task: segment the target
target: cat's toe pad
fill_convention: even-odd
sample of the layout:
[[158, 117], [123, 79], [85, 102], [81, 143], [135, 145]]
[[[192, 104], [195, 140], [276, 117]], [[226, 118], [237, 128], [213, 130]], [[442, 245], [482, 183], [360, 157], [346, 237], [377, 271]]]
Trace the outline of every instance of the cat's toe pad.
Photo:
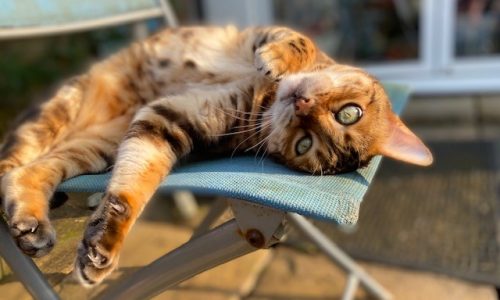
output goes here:
[[263, 75], [273, 80], [280, 80], [287, 72], [287, 66], [284, 60], [284, 54], [280, 51], [278, 46], [273, 44], [269, 44], [262, 47], [256, 50], [255, 56], [255, 60], [254, 64], [258, 71]]
[[111, 261], [111, 260], [107, 258], [109, 257], [109, 253], [106, 251], [102, 249], [98, 249], [98, 247], [92, 247], [92, 246], [88, 248], [88, 252], [87, 256], [95, 267], [101, 269], [108, 267], [110, 265]]
[[32, 216], [25, 216], [21, 217], [17, 216], [10, 220], [10, 232], [15, 239], [20, 249], [26, 254], [33, 257], [40, 257], [48, 253], [54, 247], [56, 239], [55, 231], [48, 220], [45, 221], [39, 220]]
[[95, 245], [91, 245], [89, 240], [84, 239], [79, 246], [77, 259], [75, 265], [75, 274], [81, 283], [85, 286], [89, 287], [101, 282], [115, 267], [118, 260], [118, 258], [105, 249], [98, 243]]

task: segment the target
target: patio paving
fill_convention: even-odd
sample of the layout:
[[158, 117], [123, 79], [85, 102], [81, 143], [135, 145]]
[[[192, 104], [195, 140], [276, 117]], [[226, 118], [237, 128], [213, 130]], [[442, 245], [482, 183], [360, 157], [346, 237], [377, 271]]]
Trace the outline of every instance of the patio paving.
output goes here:
[[[250, 300], [315, 299], [339, 299], [346, 281], [343, 272], [322, 255], [314, 251], [302, 251], [300, 247], [290, 246], [294, 244], [286, 243], [270, 250], [258, 251], [201, 274], [154, 298], [160, 300], [220, 299], [227, 300], [246, 299]], [[91, 299], [109, 285], [159, 257], [169, 250], [183, 243], [190, 237], [192, 225], [172, 221], [173, 217], [166, 214], [162, 216], [157, 213], [171, 206], [167, 201], [155, 201], [145, 213], [143, 219], [136, 224], [126, 242], [122, 255], [119, 269], [98, 288], [89, 290], [77, 285], [69, 274], [71, 270], [76, 246], [83, 229], [83, 225], [89, 212], [85, 207], [85, 195], [74, 195], [64, 206], [53, 211], [54, 222], [58, 233], [71, 230], [72, 234], [59, 234], [60, 241], [48, 256], [36, 261], [64, 299]], [[492, 300], [497, 298], [493, 286], [476, 284], [429, 272], [415, 271], [373, 263], [361, 262], [362, 266], [399, 299], [477, 299]], [[32, 299], [11, 275], [7, 275], [0, 283], [1, 299]], [[370, 297], [360, 288], [356, 299], [370, 299]], [[200, 219], [206, 208], [207, 201], [203, 201], [202, 211], [196, 219]], [[170, 223], [160, 219], [171, 219]], [[297, 235], [292, 233], [292, 241]]]

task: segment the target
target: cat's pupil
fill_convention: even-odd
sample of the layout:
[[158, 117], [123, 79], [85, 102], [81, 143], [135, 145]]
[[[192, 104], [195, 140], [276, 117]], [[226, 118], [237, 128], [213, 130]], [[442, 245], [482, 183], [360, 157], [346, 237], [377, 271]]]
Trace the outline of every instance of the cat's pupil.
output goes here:
[[296, 145], [296, 154], [298, 155], [302, 155], [308, 151], [311, 147], [312, 145], [312, 141], [311, 137], [307, 135], [308, 136], [305, 136], [298, 141]]
[[335, 114], [335, 119], [340, 123], [344, 125], [350, 125], [356, 123], [361, 117], [363, 113], [362, 109], [358, 106], [353, 104], [348, 104]]

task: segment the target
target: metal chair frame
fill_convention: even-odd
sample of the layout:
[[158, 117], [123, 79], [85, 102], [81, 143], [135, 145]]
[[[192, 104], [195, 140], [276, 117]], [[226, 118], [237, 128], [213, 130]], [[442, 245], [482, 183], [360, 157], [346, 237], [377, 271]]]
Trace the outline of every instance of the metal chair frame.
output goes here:
[[95, 20], [82, 21], [78, 21], [66, 24], [58, 25], [36, 26], [32, 26], [16, 28], [0, 28], [0, 40], [7, 39], [12, 39], [27, 38], [41, 36], [45, 36], [83, 31], [91, 30], [106, 27], [115, 26], [128, 23], [138, 22], [158, 17], [163, 17], [167, 25], [173, 27], [178, 26], [178, 22], [174, 12], [170, 4], [167, 0], [155, 0], [158, 6], [147, 9], [130, 12]]

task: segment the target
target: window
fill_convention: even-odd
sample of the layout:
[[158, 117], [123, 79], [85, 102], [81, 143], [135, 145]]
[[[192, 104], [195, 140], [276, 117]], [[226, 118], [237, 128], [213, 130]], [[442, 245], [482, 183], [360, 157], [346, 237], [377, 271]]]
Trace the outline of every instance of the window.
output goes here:
[[[330, 1], [278, 0], [235, 0], [233, 4], [241, 9], [230, 9], [223, 0], [204, 0], [206, 19], [220, 23], [235, 22], [242, 26], [255, 25], [281, 24], [290, 26], [302, 31], [314, 38], [321, 48], [339, 61], [363, 66], [381, 79], [410, 84], [416, 93], [451, 93], [500, 92], [500, 0], [334, 0]], [[216, 18], [211, 18], [212, 12], [223, 12], [224, 16], [219, 13]]]

